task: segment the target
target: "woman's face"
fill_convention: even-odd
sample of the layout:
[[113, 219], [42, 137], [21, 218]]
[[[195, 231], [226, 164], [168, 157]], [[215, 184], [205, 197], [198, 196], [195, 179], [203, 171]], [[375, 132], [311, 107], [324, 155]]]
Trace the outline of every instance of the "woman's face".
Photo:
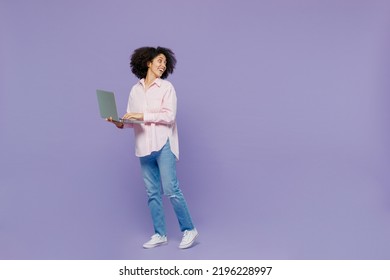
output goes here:
[[148, 64], [148, 72], [152, 72], [150, 73], [157, 77], [155, 78], [160, 78], [166, 69], [166, 58], [163, 54], [159, 54], [150, 62]]

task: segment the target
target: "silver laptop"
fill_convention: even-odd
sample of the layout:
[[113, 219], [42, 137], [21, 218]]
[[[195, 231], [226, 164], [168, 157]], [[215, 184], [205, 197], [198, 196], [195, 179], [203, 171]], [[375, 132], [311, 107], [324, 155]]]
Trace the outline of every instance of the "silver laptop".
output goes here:
[[113, 92], [102, 90], [96, 90], [97, 98], [99, 106], [100, 114], [102, 118], [106, 119], [111, 117], [114, 121], [118, 122], [131, 123], [143, 123], [143, 121], [135, 120], [123, 119], [118, 117], [117, 108], [115, 98], [115, 96]]

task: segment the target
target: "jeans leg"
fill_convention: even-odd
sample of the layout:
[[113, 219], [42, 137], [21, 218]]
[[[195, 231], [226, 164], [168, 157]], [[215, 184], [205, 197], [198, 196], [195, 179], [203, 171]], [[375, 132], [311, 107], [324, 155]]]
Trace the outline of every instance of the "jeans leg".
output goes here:
[[148, 197], [148, 206], [150, 210], [153, 223], [154, 227], [154, 231], [162, 236], [166, 235], [166, 229], [165, 218], [163, 208], [163, 203], [162, 198], [160, 174], [156, 158], [154, 154], [148, 156], [140, 158], [141, 168], [146, 189]]
[[186, 201], [179, 187], [179, 183], [176, 174], [176, 159], [170, 148], [169, 141], [167, 143], [160, 152], [157, 160], [161, 178], [163, 190], [165, 195], [168, 196], [173, 207], [180, 226], [181, 231], [194, 229], [194, 227], [188, 208]]

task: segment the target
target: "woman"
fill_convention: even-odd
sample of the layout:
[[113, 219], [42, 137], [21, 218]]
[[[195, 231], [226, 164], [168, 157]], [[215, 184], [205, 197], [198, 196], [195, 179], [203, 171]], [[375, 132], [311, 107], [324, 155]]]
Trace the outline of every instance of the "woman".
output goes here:
[[179, 157], [178, 133], [175, 119], [177, 102], [175, 90], [172, 84], [165, 80], [173, 71], [176, 64], [176, 59], [173, 52], [169, 49], [160, 47], [143, 47], [135, 50], [131, 57], [130, 67], [134, 75], [140, 79], [131, 89], [128, 103], [127, 112], [122, 119], [139, 121], [143, 123], [128, 123], [114, 122], [111, 118], [107, 121], [113, 122], [119, 129], [130, 127], [134, 129], [135, 137], [135, 153], [139, 159], [148, 197], [148, 204], [151, 214], [155, 233], [148, 242], [143, 245], [144, 248], [153, 248], [167, 243], [166, 228], [162, 200], [162, 194], [168, 196], [176, 214], [183, 237], [179, 247], [183, 249], [191, 247], [198, 236], [198, 233], [194, 226], [184, 197], [179, 187], [179, 183], [176, 176], [176, 161]]

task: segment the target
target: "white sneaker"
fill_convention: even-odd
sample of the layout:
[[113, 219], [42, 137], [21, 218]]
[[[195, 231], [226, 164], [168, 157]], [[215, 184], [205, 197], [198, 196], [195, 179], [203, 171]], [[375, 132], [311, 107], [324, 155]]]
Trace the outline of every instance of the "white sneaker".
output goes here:
[[149, 241], [143, 244], [143, 248], [149, 249], [152, 248], [162, 245], [167, 244], [167, 236], [162, 236], [158, 234], [154, 234]]
[[188, 248], [192, 246], [196, 239], [199, 235], [196, 229], [192, 229], [194, 230], [186, 230], [184, 231], [182, 240], [179, 246], [180, 249], [184, 249]]

